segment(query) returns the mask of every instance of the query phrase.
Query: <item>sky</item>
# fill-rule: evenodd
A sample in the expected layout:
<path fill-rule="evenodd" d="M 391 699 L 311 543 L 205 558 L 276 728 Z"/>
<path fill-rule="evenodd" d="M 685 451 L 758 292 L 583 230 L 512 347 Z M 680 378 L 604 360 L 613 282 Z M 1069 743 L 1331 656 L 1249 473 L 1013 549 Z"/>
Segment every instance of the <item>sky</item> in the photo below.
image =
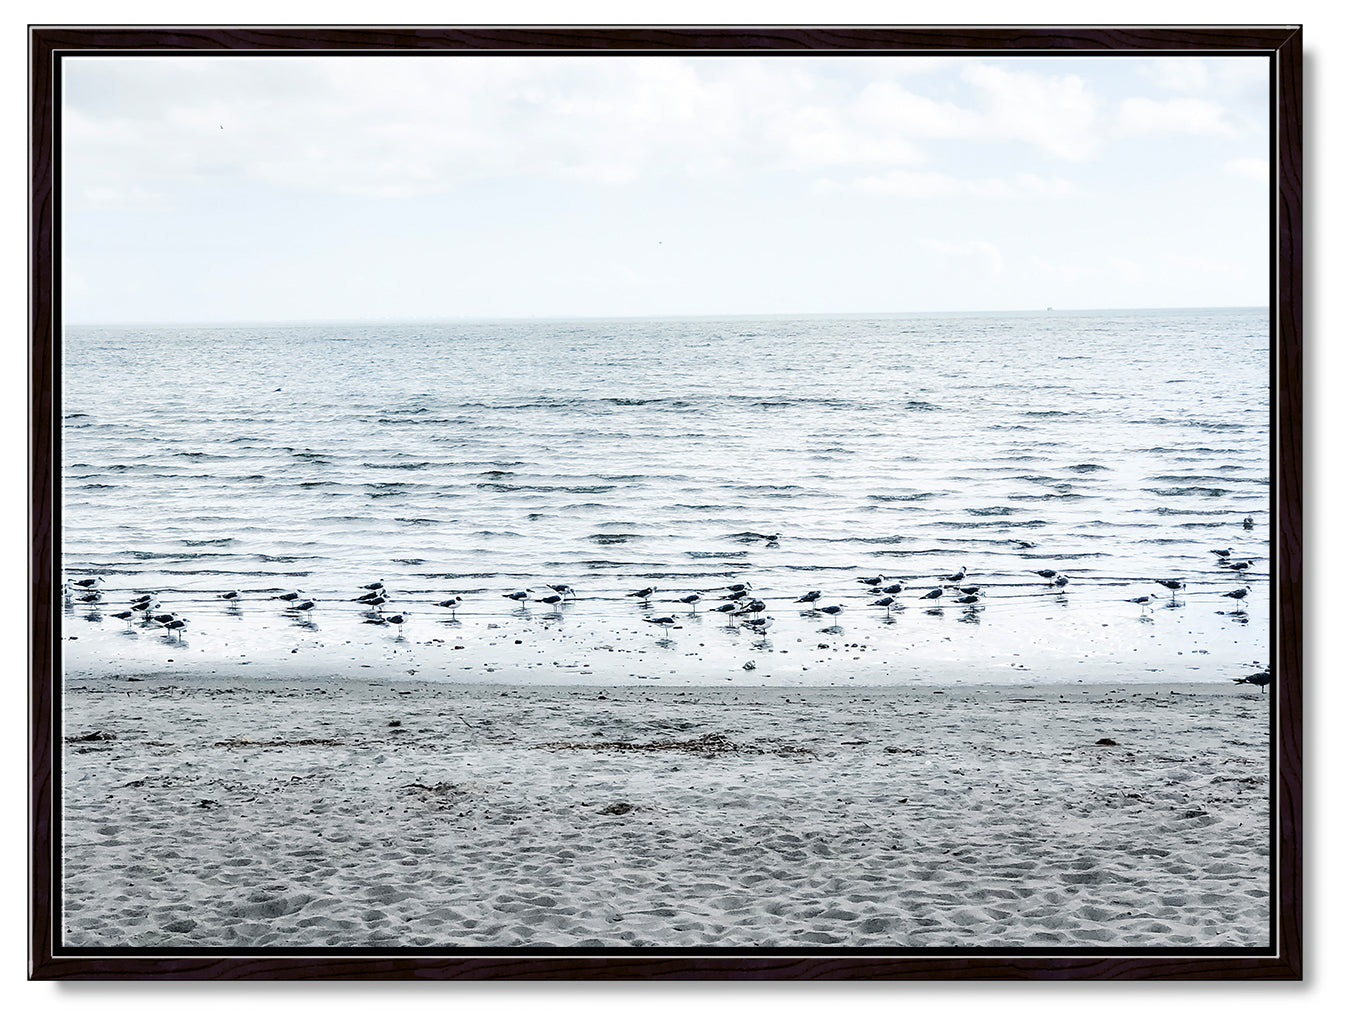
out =
<path fill-rule="evenodd" d="M 1267 69 L 1263 58 L 712 56 L 460 56 L 81 56 L 65 61 L 61 132 L 62 294 L 67 323 L 365 320 L 880 312 L 1257 305 L 1267 303 Z"/>

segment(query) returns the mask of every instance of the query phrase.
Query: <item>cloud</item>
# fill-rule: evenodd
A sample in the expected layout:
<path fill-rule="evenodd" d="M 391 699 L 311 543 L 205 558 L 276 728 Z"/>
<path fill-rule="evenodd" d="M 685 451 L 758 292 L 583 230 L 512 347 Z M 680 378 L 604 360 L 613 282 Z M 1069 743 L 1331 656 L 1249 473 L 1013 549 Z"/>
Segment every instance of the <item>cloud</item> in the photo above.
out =
<path fill-rule="evenodd" d="M 923 246 L 946 259 L 955 259 L 955 263 L 965 267 L 973 267 L 994 278 L 1002 277 L 1004 265 L 1001 254 L 995 245 L 986 241 L 974 241 L 962 242 L 925 239 L 920 241 Z"/>
<path fill-rule="evenodd" d="M 1168 57 L 1155 59 L 1141 65 L 1140 72 L 1148 81 L 1166 90 L 1190 93 L 1203 92 L 1209 83 L 1209 74 L 1210 62 L 1199 58 Z"/>
<path fill-rule="evenodd" d="M 941 172 L 897 170 L 883 174 L 857 177 L 847 183 L 828 179 L 817 182 L 817 192 L 834 193 L 849 191 L 872 195 L 893 196 L 911 199 L 959 198 L 994 199 L 1031 199 L 1075 195 L 1080 192 L 1071 182 L 1058 177 L 1046 177 L 1025 173 L 1009 177 L 962 178 Z"/>
<path fill-rule="evenodd" d="M 1189 98 L 1182 98 L 1164 101 L 1135 97 L 1123 100 L 1119 107 L 1118 125 L 1121 131 L 1128 134 L 1169 134 L 1239 136 L 1241 131 L 1228 119 L 1222 106 L 1211 101 Z"/>
<path fill-rule="evenodd" d="M 1232 159 L 1224 164 L 1224 169 L 1226 173 L 1264 183 L 1268 181 L 1269 169 L 1267 160 L 1258 158 Z"/>
<path fill-rule="evenodd" d="M 1082 161 L 1096 155 L 1102 147 L 1103 135 L 1099 112 L 1100 103 L 1080 77 L 1073 75 L 1056 76 L 986 64 L 976 64 L 964 68 L 962 78 L 978 91 L 983 101 L 982 133 L 999 138 L 1015 140 L 1034 145 L 1063 160 Z"/>

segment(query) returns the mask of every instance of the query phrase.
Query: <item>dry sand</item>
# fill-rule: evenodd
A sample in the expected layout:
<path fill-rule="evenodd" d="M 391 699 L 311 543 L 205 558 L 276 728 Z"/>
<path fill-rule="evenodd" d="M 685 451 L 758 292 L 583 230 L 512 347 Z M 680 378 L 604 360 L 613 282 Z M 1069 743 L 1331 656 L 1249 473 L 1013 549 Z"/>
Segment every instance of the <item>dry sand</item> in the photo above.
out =
<path fill-rule="evenodd" d="M 260 678 L 163 672 L 70 676 L 63 687 L 61 945 L 72 947 L 921 947 L 1265 947 L 1269 928 L 1268 696 L 1247 685 L 1045 686 L 812 686 L 809 690 L 747 685 L 484 686 L 312 676 Z"/>

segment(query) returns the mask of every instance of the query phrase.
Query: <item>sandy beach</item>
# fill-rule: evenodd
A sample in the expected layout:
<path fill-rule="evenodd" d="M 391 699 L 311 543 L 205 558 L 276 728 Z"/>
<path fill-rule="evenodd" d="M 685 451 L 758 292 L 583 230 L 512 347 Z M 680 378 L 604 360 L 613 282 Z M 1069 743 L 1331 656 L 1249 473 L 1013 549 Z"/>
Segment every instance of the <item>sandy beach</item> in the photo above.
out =
<path fill-rule="evenodd" d="M 337 675 L 246 676 L 166 669 L 68 675 L 63 691 L 62 944 L 68 947 L 422 947 L 430 948 L 845 947 L 1264 947 L 1269 918 L 1268 695 L 1247 684 L 820 685 L 804 689 L 755 683 L 507 685 Z"/>

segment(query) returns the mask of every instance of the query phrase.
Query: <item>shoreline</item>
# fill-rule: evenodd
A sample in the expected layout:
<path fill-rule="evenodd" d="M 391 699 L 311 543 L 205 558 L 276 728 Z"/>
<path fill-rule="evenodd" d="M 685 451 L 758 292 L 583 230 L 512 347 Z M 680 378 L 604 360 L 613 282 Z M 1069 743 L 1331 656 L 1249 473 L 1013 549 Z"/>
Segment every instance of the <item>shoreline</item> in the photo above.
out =
<path fill-rule="evenodd" d="M 161 672 L 67 676 L 62 697 L 64 946 L 77 947 L 406 947 L 436 948 L 851 947 L 1264 947 L 1269 924 L 1268 696 L 1242 684 L 1100 684 L 1004 688 L 867 684 L 788 686 L 555 683 L 550 686 L 431 683 L 415 678 L 264 677 Z"/>

